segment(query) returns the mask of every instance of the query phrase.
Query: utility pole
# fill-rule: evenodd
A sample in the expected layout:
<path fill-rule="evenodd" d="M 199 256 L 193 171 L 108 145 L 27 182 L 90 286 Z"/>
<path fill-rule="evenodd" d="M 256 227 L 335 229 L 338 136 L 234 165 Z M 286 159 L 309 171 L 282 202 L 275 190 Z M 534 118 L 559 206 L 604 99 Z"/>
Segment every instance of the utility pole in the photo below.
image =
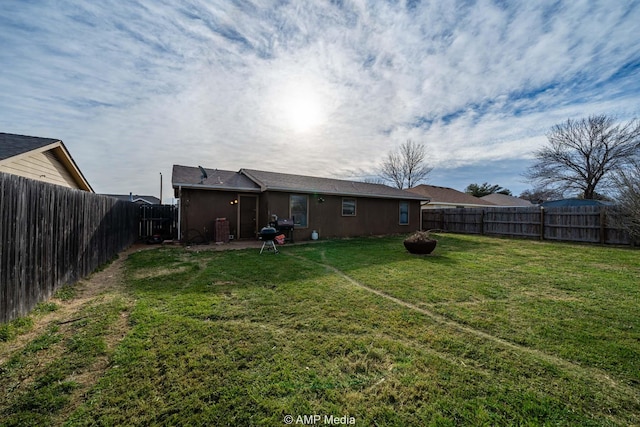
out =
<path fill-rule="evenodd" d="M 160 203 L 162 206 L 162 174 L 160 171 Z"/>

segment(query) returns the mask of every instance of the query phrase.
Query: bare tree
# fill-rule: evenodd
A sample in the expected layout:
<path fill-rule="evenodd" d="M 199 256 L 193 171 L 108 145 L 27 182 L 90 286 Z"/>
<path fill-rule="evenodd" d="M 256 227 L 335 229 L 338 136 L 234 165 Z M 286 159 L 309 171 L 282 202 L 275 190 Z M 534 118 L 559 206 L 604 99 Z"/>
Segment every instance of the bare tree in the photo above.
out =
<path fill-rule="evenodd" d="M 640 161 L 635 161 L 632 165 L 619 171 L 615 177 L 615 181 L 618 188 L 618 205 L 622 214 L 618 222 L 621 227 L 625 229 L 636 239 L 640 239 Z"/>
<path fill-rule="evenodd" d="M 615 124 L 614 119 L 605 115 L 598 115 L 579 120 L 568 119 L 565 123 L 555 125 L 547 135 L 548 145 L 535 152 L 536 161 L 524 175 L 537 182 L 540 186 L 561 191 L 578 191 L 583 198 L 592 199 L 597 195 L 596 190 L 601 187 L 606 188 L 611 186 L 614 172 L 640 156 L 640 122 L 636 119 L 624 124 Z"/>
<path fill-rule="evenodd" d="M 425 146 L 414 142 L 410 140 L 405 141 L 396 152 L 389 152 L 386 158 L 382 163 L 380 167 L 380 175 L 385 181 L 392 182 L 398 189 L 409 188 L 418 184 L 426 179 L 432 168 L 427 165 L 425 160 L 426 154 Z"/>
<path fill-rule="evenodd" d="M 561 192 L 544 188 L 535 188 L 533 189 L 528 189 L 522 192 L 518 197 L 522 199 L 527 200 L 534 204 L 540 204 L 547 201 L 561 199 L 563 195 Z"/>
<path fill-rule="evenodd" d="M 385 181 L 382 179 L 378 177 L 367 177 L 363 179 L 362 182 L 370 184 L 385 184 Z"/>

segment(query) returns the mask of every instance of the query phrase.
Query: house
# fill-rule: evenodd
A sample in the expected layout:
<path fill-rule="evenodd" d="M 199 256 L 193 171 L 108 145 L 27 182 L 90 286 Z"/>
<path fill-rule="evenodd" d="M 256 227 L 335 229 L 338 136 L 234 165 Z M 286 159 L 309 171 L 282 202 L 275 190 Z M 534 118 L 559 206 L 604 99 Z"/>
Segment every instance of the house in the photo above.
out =
<path fill-rule="evenodd" d="M 456 190 L 452 188 L 428 185 L 423 184 L 409 189 L 407 191 L 424 197 L 431 200 L 429 202 L 422 205 L 422 209 L 455 208 L 480 208 L 484 207 L 495 206 L 490 202 Z"/>
<path fill-rule="evenodd" d="M 516 197 L 508 195 L 498 193 L 494 193 L 481 197 L 480 199 L 487 201 L 491 203 L 497 207 L 535 207 L 530 201 Z"/>
<path fill-rule="evenodd" d="M 125 195 L 105 194 L 107 196 L 119 199 L 120 200 L 133 202 L 140 205 L 157 205 L 161 204 L 159 198 L 154 196 L 135 195 L 131 193 L 129 195 Z"/>
<path fill-rule="evenodd" d="M 232 171 L 173 165 L 172 181 L 175 197 L 179 198 L 181 240 L 188 242 L 194 240 L 209 241 L 213 239 L 217 219 L 224 218 L 228 223 L 229 233 L 236 239 L 255 238 L 260 229 L 277 218 L 291 220 L 295 226 L 292 237 L 296 240 L 309 240 L 314 230 L 322 237 L 344 237 L 368 235 L 380 235 L 415 231 L 421 227 L 420 202 L 427 200 L 424 196 L 389 187 L 385 185 L 245 169 L 236 172 Z"/>
<path fill-rule="evenodd" d="M 0 133 L 0 172 L 7 173 L 71 188 L 92 192 L 93 190 L 73 159 L 62 141 L 56 139 L 27 136 L 5 133 Z"/>

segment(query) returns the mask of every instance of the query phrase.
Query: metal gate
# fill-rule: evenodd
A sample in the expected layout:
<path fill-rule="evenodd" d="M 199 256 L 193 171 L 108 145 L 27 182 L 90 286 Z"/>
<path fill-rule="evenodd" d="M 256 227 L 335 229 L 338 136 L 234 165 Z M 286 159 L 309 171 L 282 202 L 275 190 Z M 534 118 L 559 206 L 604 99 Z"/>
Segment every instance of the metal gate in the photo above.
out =
<path fill-rule="evenodd" d="M 139 231 L 138 236 L 140 240 L 166 240 L 177 239 L 178 219 L 178 207 L 171 205 L 140 205 L 140 212 Z"/>

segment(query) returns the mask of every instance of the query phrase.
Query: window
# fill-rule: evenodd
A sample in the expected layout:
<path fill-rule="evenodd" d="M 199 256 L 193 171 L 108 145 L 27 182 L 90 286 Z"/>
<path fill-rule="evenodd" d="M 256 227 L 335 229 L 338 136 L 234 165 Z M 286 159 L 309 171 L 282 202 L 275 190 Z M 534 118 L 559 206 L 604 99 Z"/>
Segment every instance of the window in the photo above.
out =
<path fill-rule="evenodd" d="M 404 201 L 399 203 L 399 224 L 402 225 L 408 225 L 409 223 L 409 202 Z"/>
<path fill-rule="evenodd" d="M 290 195 L 290 216 L 293 220 L 296 227 L 305 228 L 308 226 L 308 196 L 304 195 Z"/>
<path fill-rule="evenodd" d="M 342 201 L 342 216 L 356 216 L 356 199 L 354 198 L 343 198 Z"/>

